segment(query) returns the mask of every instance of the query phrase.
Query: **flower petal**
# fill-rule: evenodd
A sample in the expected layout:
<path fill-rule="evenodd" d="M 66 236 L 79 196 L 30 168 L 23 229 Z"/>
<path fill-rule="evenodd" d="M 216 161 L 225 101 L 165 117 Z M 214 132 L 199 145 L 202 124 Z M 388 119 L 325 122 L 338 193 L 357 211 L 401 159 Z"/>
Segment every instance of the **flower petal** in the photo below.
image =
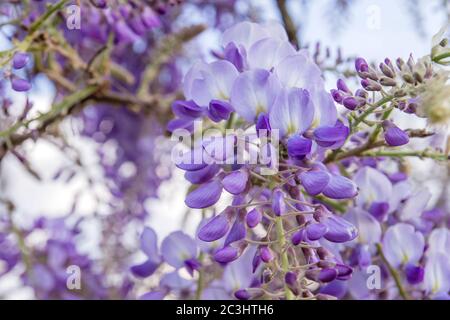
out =
<path fill-rule="evenodd" d="M 209 207 L 215 204 L 219 199 L 221 195 L 222 191 L 222 186 L 220 182 L 216 180 L 200 185 L 199 187 L 188 194 L 185 200 L 186 205 L 191 208 L 201 209 Z"/>
<path fill-rule="evenodd" d="M 320 170 L 311 170 L 313 171 L 302 172 L 299 177 L 303 186 L 308 193 L 313 196 L 320 194 L 325 188 L 328 184 L 331 178 L 331 176 L 328 172 Z"/>
<path fill-rule="evenodd" d="M 185 266 L 185 261 L 196 257 L 197 253 L 197 246 L 195 242 L 191 237 L 184 233 L 180 231 L 176 231 L 168 235 L 163 241 L 161 245 L 161 250 L 162 256 L 165 262 L 172 266 L 176 268 L 180 268 Z"/>
<path fill-rule="evenodd" d="M 324 189 L 323 192 L 324 195 L 332 199 L 343 199 L 352 198 L 356 196 L 358 192 L 357 188 L 353 181 L 345 177 L 338 175 L 332 175 L 328 184 Z"/>
<path fill-rule="evenodd" d="M 226 214 L 222 213 L 214 217 L 205 225 L 201 227 L 198 233 L 198 238 L 206 242 L 211 242 L 215 241 L 224 237 L 228 231 L 230 227 L 230 222 Z"/>
<path fill-rule="evenodd" d="M 423 255 L 425 243 L 423 235 L 419 231 L 415 231 L 414 227 L 411 225 L 403 223 L 399 223 L 389 227 L 385 233 L 383 240 L 383 251 L 386 258 L 391 265 L 395 268 L 399 267 L 400 265 L 409 263 L 416 264 Z"/>
<path fill-rule="evenodd" d="M 231 91 L 231 104 L 238 114 L 240 116 L 249 122 L 254 122 L 255 118 L 262 112 L 267 113 L 271 108 L 280 89 L 280 85 L 279 82 L 273 74 L 266 70 L 260 69 L 253 70 L 244 72 L 237 77 Z"/>
<path fill-rule="evenodd" d="M 248 179 L 249 178 L 248 173 L 246 170 L 237 170 L 225 176 L 225 177 L 222 181 L 223 187 L 224 185 L 225 190 L 232 194 L 237 195 L 243 192 L 245 189 L 247 185 Z"/>

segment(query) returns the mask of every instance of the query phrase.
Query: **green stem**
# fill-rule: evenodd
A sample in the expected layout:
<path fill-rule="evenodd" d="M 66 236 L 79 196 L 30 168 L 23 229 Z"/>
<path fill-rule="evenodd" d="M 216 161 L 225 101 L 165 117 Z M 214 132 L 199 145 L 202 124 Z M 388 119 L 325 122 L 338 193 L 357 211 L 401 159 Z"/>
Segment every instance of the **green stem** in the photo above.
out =
<path fill-rule="evenodd" d="M 379 242 L 376 246 L 378 252 L 381 258 L 388 268 L 389 271 L 392 276 L 393 277 L 399 292 L 403 299 L 407 300 L 411 299 L 410 298 L 408 294 L 403 287 L 400 277 L 396 269 L 395 270 L 387 260 L 383 252 L 382 247 L 380 243 Z"/>
<path fill-rule="evenodd" d="M 283 273 L 283 277 L 289 270 L 289 261 L 287 253 L 288 252 L 284 250 L 287 243 L 286 241 L 283 224 L 283 221 L 281 217 L 277 217 L 276 220 L 276 227 L 277 237 L 280 244 L 281 252 L 281 265 Z M 293 300 L 294 296 L 292 292 L 287 285 L 286 283 L 284 287 L 285 292 L 285 296 L 286 300 Z"/>
<path fill-rule="evenodd" d="M 40 115 L 35 118 L 24 121 L 18 122 L 9 128 L 5 130 L 0 132 L 0 138 L 7 138 L 14 134 L 18 130 L 23 127 L 29 126 L 32 122 L 39 121 L 43 123 L 47 122 L 58 116 L 63 112 L 68 110 L 79 102 L 84 100 L 89 97 L 93 94 L 99 89 L 98 86 L 89 86 L 85 88 L 66 97 L 64 100 L 57 104 L 48 112 Z"/>
<path fill-rule="evenodd" d="M 448 154 L 430 152 L 426 150 L 418 151 L 396 151 L 380 150 L 375 151 L 368 151 L 363 153 L 362 156 L 377 157 L 381 156 L 398 158 L 407 157 L 413 157 L 428 158 L 433 159 L 439 161 L 446 161 L 450 159 Z"/>
<path fill-rule="evenodd" d="M 200 301 L 203 290 L 204 284 L 204 277 L 202 268 L 201 267 L 198 271 L 197 288 L 195 295 L 195 299 Z M 202 251 L 199 255 L 199 259 L 198 259 L 200 263 L 203 261 L 203 253 Z"/>
<path fill-rule="evenodd" d="M 324 203 L 330 206 L 337 211 L 343 213 L 347 212 L 345 211 L 347 210 L 345 205 L 338 202 L 332 200 L 326 197 L 322 196 L 316 196 L 315 198 L 319 201 Z"/>
<path fill-rule="evenodd" d="M 366 110 L 357 118 L 356 118 L 354 123 L 353 124 L 353 128 L 355 128 L 368 116 L 379 107 L 393 100 L 395 98 L 392 96 L 387 96 L 380 100 L 375 104 L 370 107 Z"/>
<path fill-rule="evenodd" d="M 49 9 L 32 24 L 29 31 L 27 36 L 23 40 L 23 41 L 17 44 L 16 48 L 11 49 L 6 51 L 0 52 L 0 56 L 2 59 L 0 62 L 0 68 L 7 64 L 12 58 L 15 53 L 20 51 L 23 52 L 27 51 L 32 44 L 40 27 L 56 12 L 62 8 L 69 0 L 63 0 L 58 3 L 54 5 L 49 7 Z"/>
<path fill-rule="evenodd" d="M 53 14 L 61 9 L 68 1 L 69 0 L 61 0 L 60 2 L 52 6 L 50 6 L 48 10 L 37 20 L 31 25 L 30 29 L 29 34 L 32 34 L 38 30 Z"/>
<path fill-rule="evenodd" d="M 377 139 L 382 129 L 382 125 L 381 123 L 376 126 L 376 127 L 369 138 L 369 142 L 370 144 L 374 143 Z M 390 109 L 385 112 L 384 112 L 382 116 L 382 120 L 387 120 L 393 109 Z"/>

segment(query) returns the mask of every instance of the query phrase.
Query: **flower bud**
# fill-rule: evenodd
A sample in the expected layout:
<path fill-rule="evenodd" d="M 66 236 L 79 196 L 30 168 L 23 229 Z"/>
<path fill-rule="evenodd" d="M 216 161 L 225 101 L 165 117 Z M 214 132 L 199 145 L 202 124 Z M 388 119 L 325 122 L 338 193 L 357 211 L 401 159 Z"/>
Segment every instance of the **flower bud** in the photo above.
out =
<path fill-rule="evenodd" d="M 385 140 L 389 146 L 399 146 L 407 144 L 409 141 L 409 137 L 407 133 L 396 126 L 396 125 L 389 121 L 386 120 L 382 123 L 385 134 Z"/>
<path fill-rule="evenodd" d="M 264 246 L 260 248 L 260 252 L 261 260 L 266 263 L 270 262 L 274 257 L 271 251 L 267 246 Z"/>
<path fill-rule="evenodd" d="M 352 94 L 351 93 L 350 89 L 349 89 L 344 81 L 345 80 L 339 79 L 337 82 L 337 88 L 342 91 L 346 93 Z"/>
<path fill-rule="evenodd" d="M 13 68 L 16 69 L 21 69 L 24 67 L 25 67 L 29 60 L 29 58 L 28 54 L 21 52 L 16 52 L 13 58 Z"/>
<path fill-rule="evenodd" d="M 227 246 L 225 247 L 220 249 L 215 252 L 214 257 L 215 261 L 219 262 L 220 263 L 228 263 L 238 258 L 239 253 L 237 248 L 231 246 Z"/>
<path fill-rule="evenodd" d="M 255 227 L 261 222 L 262 218 L 262 214 L 259 209 L 255 208 L 251 210 L 251 211 L 247 213 L 246 220 L 247 225 L 249 228 L 253 228 Z"/>
<path fill-rule="evenodd" d="M 388 86 L 395 87 L 397 84 L 395 80 L 387 77 L 382 77 L 379 82 L 380 82 L 380 84 L 384 86 Z"/>
<path fill-rule="evenodd" d="M 244 289 L 240 289 L 235 292 L 234 295 L 238 300 L 249 300 L 251 297 L 250 293 L 246 290 Z"/>
<path fill-rule="evenodd" d="M 27 80 L 19 78 L 14 78 L 12 81 L 12 88 L 14 91 L 21 92 L 25 92 L 30 90 L 31 89 L 31 85 Z"/>
<path fill-rule="evenodd" d="M 368 65 L 365 59 L 361 58 L 357 58 L 355 61 L 355 68 L 357 72 L 367 72 L 369 69 Z"/>
<path fill-rule="evenodd" d="M 382 89 L 381 85 L 378 83 L 370 79 L 363 79 L 362 81 L 361 79 L 361 84 L 365 90 L 366 89 L 368 91 L 381 91 Z"/>
<path fill-rule="evenodd" d="M 380 63 L 379 67 L 381 71 L 385 76 L 389 78 L 393 78 L 395 77 L 395 73 L 394 72 L 389 66 L 384 63 Z"/>

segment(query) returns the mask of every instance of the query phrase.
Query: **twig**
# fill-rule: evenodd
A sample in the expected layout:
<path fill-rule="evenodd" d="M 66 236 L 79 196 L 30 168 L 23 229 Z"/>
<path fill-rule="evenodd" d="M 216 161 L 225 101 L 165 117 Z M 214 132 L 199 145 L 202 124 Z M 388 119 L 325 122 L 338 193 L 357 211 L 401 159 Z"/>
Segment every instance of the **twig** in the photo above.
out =
<path fill-rule="evenodd" d="M 281 15 L 287 34 L 290 41 L 292 43 L 298 48 L 300 48 L 300 44 L 299 40 L 297 36 L 297 31 L 294 23 L 291 17 L 287 8 L 286 1 L 287 0 L 277 0 L 277 5 Z"/>

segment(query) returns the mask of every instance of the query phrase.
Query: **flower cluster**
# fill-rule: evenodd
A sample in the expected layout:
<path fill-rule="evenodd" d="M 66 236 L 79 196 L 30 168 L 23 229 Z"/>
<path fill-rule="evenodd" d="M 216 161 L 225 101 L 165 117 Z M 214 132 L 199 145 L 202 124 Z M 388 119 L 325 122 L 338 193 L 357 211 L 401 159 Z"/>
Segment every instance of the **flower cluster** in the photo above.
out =
<path fill-rule="evenodd" d="M 448 73 L 434 67 L 430 57 L 425 57 L 416 62 L 411 58 L 406 62 L 397 58 L 396 68 L 388 58 L 376 69 L 360 57 L 354 62 L 362 86 L 354 93 L 341 78 L 331 94 L 326 91 L 321 71 L 306 50 L 298 50 L 290 44 L 282 27 L 276 24 L 261 25 L 244 21 L 225 31 L 222 38 L 223 53 L 220 60 L 209 63 L 198 62 L 186 74 L 183 87 L 186 100 L 175 101 L 172 106 L 176 118 L 168 124 L 168 129 L 178 136 L 192 135 L 194 146 L 175 161 L 179 168 L 186 171 L 185 178 L 194 185 L 185 202 L 188 207 L 202 210 L 208 217 L 199 225 L 197 239 L 210 244 L 203 248 L 207 255 L 199 271 L 225 267 L 238 263 L 249 278 L 233 288 L 235 299 L 266 298 L 315 299 L 341 298 L 348 295 L 358 298 L 402 297 L 406 298 L 443 297 L 449 290 L 447 283 L 437 279 L 449 277 L 449 258 L 440 254 L 435 238 L 448 236 L 448 229 L 439 227 L 447 220 L 439 207 L 428 211 L 431 194 L 427 189 L 414 187 L 398 163 L 396 172 L 382 171 L 387 159 L 370 157 L 371 149 L 397 147 L 408 144 L 411 137 L 427 137 L 427 133 L 401 130 L 390 115 L 396 110 L 427 117 L 433 123 L 433 116 L 420 114 L 420 100 L 433 82 L 445 83 Z M 370 291 L 365 282 L 366 269 L 381 259 L 382 281 L 394 284 L 394 289 L 385 292 Z M 230 294 L 223 284 L 213 278 L 197 289 L 197 294 L 214 287 Z M 263 144 L 267 162 L 252 162 L 252 148 Z M 344 116 L 338 114 L 334 101 L 351 111 Z M 212 137 L 205 130 L 199 134 L 204 127 L 225 133 Z M 215 210 L 218 206 L 226 206 L 220 213 Z M 266 168 L 278 169 L 267 174 Z M 384 140 L 377 139 L 384 130 Z M 197 126 L 199 120 L 203 120 L 202 127 Z M 250 252 L 252 259 L 245 258 Z"/>
<path fill-rule="evenodd" d="M 232 133 L 221 139 L 203 139 L 200 143 L 202 150 L 200 160 L 196 162 L 191 149 L 177 166 L 186 171 L 185 178 L 198 186 L 186 196 L 186 204 L 192 208 L 207 208 L 219 201 L 224 190 L 233 197 L 232 203 L 223 211 L 206 220 L 198 232 L 198 238 L 203 241 L 217 243 L 210 251 L 215 262 L 224 265 L 238 259 L 248 250 L 255 247 L 252 265 L 253 272 L 270 273 L 270 277 L 264 277 L 249 291 L 246 287 L 236 288 L 236 297 L 245 298 L 264 293 L 278 295 L 284 291 L 289 299 L 294 294 L 304 298 L 314 296 L 313 283 L 326 283 L 338 279 L 343 280 L 350 277 L 352 269 L 331 252 L 334 243 L 344 243 L 357 238 L 357 230 L 350 222 L 333 212 L 333 201 L 354 198 L 358 193 L 356 184 L 341 174 L 337 168 L 329 167 L 322 162 L 327 152 L 339 148 L 349 136 L 349 128 L 339 119 L 332 97 L 325 89 L 321 71 L 305 50 L 297 50 L 290 44 L 282 27 L 278 24 L 262 25 L 244 22 L 225 31 L 222 40 L 224 59 L 210 63 L 197 63 L 187 73 L 183 85 L 186 101 L 175 101 L 173 111 L 178 117 L 169 124 L 169 129 L 174 132 L 181 128 L 193 131 L 195 120 L 204 119 L 214 127 L 226 121 L 229 128 L 247 130 L 243 137 Z M 237 148 L 241 139 L 249 139 L 254 143 L 260 140 L 267 131 L 272 135 L 272 140 L 268 142 L 269 164 L 279 164 L 279 171 L 272 175 L 264 175 L 264 166 L 246 161 L 241 153 L 232 151 Z M 283 265 L 281 274 L 274 260 Z M 280 143 L 274 139 L 273 133 L 277 133 Z M 242 152 L 250 152 L 248 144 Z M 206 161 L 211 160 L 224 160 L 225 165 L 218 161 Z"/>

